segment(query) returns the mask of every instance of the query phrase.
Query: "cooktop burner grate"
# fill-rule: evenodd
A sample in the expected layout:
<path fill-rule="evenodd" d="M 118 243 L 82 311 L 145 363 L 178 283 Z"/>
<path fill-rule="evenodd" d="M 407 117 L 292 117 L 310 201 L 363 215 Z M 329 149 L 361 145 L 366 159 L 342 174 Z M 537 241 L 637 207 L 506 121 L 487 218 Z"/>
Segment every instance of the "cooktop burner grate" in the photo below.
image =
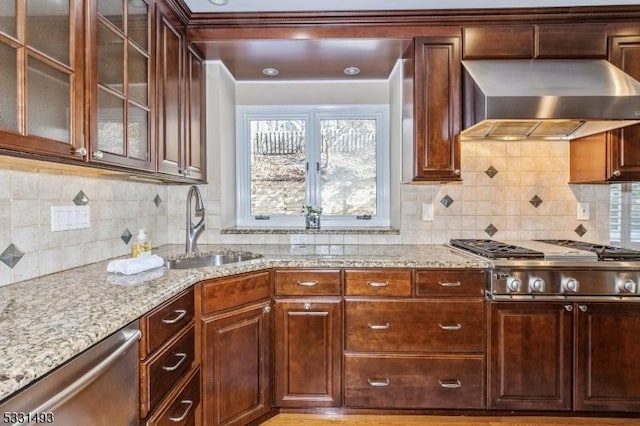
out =
<path fill-rule="evenodd" d="M 450 244 L 455 247 L 461 248 L 490 259 L 540 259 L 544 258 L 544 253 L 534 250 L 489 239 L 451 239 Z"/>
<path fill-rule="evenodd" d="M 640 251 L 607 245 L 596 244 L 592 243 L 572 240 L 540 239 L 536 241 L 580 250 L 592 252 L 597 254 L 599 260 L 640 260 Z"/>

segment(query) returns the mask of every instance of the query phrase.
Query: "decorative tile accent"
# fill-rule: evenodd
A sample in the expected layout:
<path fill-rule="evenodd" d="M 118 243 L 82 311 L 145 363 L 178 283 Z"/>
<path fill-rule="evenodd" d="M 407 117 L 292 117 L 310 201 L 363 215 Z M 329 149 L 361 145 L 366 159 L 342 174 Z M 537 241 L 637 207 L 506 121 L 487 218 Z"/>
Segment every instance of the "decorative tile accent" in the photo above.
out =
<path fill-rule="evenodd" d="M 581 237 L 586 234 L 587 230 L 581 223 L 577 228 L 573 229 L 575 230 L 573 231 Z"/>
<path fill-rule="evenodd" d="M 79 206 L 88 204 L 89 200 L 85 193 L 82 190 L 74 197 L 73 201 L 75 204 Z"/>
<path fill-rule="evenodd" d="M 16 265 L 21 259 L 25 255 L 18 247 L 11 243 L 0 255 L 0 260 L 10 268 L 13 269 Z"/>
<path fill-rule="evenodd" d="M 441 204 L 448 208 L 454 201 L 449 195 L 445 195 L 441 200 Z"/>
<path fill-rule="evenodd" d="M 490 236 L 492 236 L 498 232 L 498 229 L 492 224 L 490 224 L 484 231 Z"/>
<path fill-rule="evenodd" d="M 497 168 L 496 170 L 492 165 L 485 171 L 485 174 L 490 178 L 492 179 L 498 172 Z"/>
<path fill-rule="evenodd" d="M 121 238 L 125 244 L 128 244 L 132 237 L 132 235 L 128 228 L 122 233 Z"/>
<path fill-rule="evenodd" d="M 163 201 L 159 195 L 157 193 L 154 199 L 155 200 L 153 200 L 156 206 L 156 207 L 160 207 Z"/>
<path fill-rule="evenodd" d="M 529 201 L 535 208 L 539 207 L 539 205 L 544 201 L 536 195 L 534 195 L 534 197 Z"/>

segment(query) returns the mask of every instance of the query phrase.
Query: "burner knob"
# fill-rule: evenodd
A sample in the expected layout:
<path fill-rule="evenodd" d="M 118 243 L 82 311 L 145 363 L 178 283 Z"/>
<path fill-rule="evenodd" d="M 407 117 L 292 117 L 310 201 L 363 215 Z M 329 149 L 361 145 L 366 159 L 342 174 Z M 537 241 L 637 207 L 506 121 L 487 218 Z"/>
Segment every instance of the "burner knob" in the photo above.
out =
<path fill-rule="evenodd" d="M 565 292 L 570 292 L 577 293 L 579 289 L 579 281 L 574 278 L 568 277 L 570 278 L 568 278 L 562 282 L 562 290 Z"/>
<path fill-rule="evenodd" d="M 518 292 L 521 290 L 522 284 L 521 280 L 519 278 L 513 277 L 509 277 L 507 280 L 506 284 L 507 288 L 507 292 Z"/>
<path fill-rule="evenodd" d="M 620 293 L 632 293 L 632 294 L 636 293 L 637 285 L 634 281 L 628 278 L 624 278 L 620 280 L 619 280 L 617 284 L 618 289 Z"/>
<path fill-rule="evenodd" d="M 544 292 L 545 288 L 545 282 L 543 279 L 536 277 L 532 277 L 530 280 L 529 284 L 529 288 L 531 292 Z"/>

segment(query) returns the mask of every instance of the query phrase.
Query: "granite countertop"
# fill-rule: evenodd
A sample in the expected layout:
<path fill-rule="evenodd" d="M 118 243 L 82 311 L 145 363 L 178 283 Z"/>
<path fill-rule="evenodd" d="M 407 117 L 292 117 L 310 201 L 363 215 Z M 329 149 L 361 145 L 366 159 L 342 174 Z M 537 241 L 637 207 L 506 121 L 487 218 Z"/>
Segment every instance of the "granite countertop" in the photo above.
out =
<path fill-rule="evenodd" d="M 216 251 L 221 249 L 249 251 L 262 254 L 263 258 L 222 266 L 183 270 L 169 270 L 162 268 L 130 276 L 107 274 L 107 261 L 101 262 L 22 282 L 0 287 L 0 401 L 52 370 L 199 281 L 274 267 L 399 267 L 422 268 L 483 268 L 488 265 L 478 258 L 466 255 L 443 245 L 407 246 L 296 246 L 282 245 L 220 246 L 200 245 L 200 251 Z M 181 245 L 162 246 L 153 252 L 166 258 L 176 257 L 184 251 Z"/>

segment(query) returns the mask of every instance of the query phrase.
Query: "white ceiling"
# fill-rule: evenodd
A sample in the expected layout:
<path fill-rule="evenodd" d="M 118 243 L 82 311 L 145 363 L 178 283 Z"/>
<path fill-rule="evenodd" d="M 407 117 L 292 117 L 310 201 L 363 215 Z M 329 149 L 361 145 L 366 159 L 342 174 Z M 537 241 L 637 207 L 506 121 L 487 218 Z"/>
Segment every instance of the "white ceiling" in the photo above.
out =
<path fill-rule="evenodd" d="M 462 9 L 487 8 L 542 7 L 586 6 L 607 5 L 638 5 L 640 0 L 502 0 L 449 0 L 445 2 L 441 0 L 228 0 L 228 5 L 218 6 L 212 4 L 207 0 L 183 0 L 193 13 L 208 12 L 243 12 L 290 11 L 344 11 L 367 10 L 399 10 Z"/>

